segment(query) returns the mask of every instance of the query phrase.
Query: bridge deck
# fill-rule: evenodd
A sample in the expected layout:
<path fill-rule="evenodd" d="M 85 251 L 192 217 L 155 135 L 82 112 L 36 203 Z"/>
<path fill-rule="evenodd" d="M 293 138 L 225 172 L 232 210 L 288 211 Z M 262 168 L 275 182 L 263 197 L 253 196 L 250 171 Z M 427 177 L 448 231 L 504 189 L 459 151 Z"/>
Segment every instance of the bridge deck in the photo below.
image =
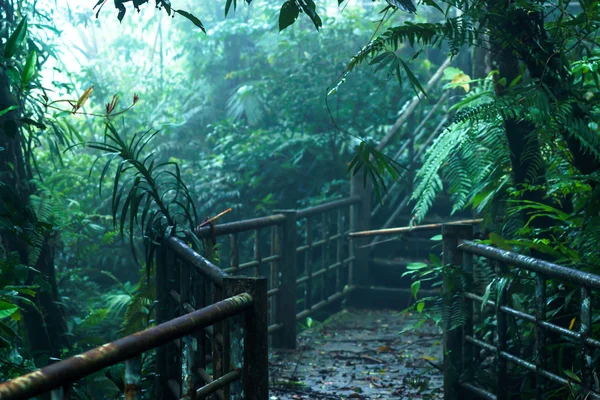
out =
<path fill-rule="evenodd" d="M 360 310 L 353 309 L 340 312 L 322 324 L 314 323 L 312 327 L 298 335 L 298 349 L 294 351 L 271 351 L 270 358 L 271 400 L 288 400 L 313 399 L 318 400 L 357 399 L 442 399 L 442 374 L 430 364 L 441 363 L 442 353 L 441 334 L 433 324 L 423 324 L 400 335 L 400 331 L 416 323 L 416 317 L 387 310 Z"/>

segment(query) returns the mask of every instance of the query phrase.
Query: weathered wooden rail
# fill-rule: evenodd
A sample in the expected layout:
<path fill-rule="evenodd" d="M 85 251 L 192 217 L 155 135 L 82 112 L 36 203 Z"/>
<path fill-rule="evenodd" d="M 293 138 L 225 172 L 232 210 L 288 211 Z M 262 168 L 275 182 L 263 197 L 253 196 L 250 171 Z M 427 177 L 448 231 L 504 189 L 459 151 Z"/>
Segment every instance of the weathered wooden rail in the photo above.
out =
<path fill-rule="evenodd" d="M 157 289 L 156 326 L 23 376 L 0 384 L 0 399 L 24 399 L 51 391 L 54 400 L 66 398 L 72 383 L 110 366 L 125 361 L 125 399 L 141 399 L 145 394 L 142 383 L 142 354 L 156 349 L 155 397 L 168 400 L 201 398 L 266 400 L 268 396 L 268 342 L 276 347 L 295 348 L 297 322 L 322 308 L 349 297 L 368 282 L 369 253 L 360 247 L 374 236 L 387 236 L 410 231 L 442 231 L 443 263 L 459 273 L 464 284 L 457 284 L 453 274 L 445 274 L 442 296 L 446 309 L 458 304 L 465 313 L 459 325 L 449 317 L 444 319 L 444 393 L 447 400 L 476 397 L 503 400 L 509 397 L 509 362 L 535 374 L 536 399 L 547 399 L 550 382 L 570 388 L 576 387 L 588 398 L 599 398 L 592 363 L 593 352 L 600 349 L 600 341 L 592 337 L 591 289 L 600 290 L 600 276 L 473 242 L 473 226 L 482 220 L 467 220 L 448 223 L 369 231 L 370 195 L 355 184 L 350 197 L 302 210 L 288 210 L 266 217 L 198 229 L 196 236 L 222 242 L 220 268 L 199 254 L 180 238 L 166 237 L 156 254 L 156 275 Z M 489 262 L 498 278 L 535 280 L 535 304 L 531 313 L 510 306 L 508 285 L 500 286 L 491 301 L 473 285 L 475 265 Z M 580 327 L 577 331 L 550 322 L 546 317 L 546 284 L 549 279 L 581 286 Z M 578 344 L 583 366 L 579 382 L 548 367 L 547 331 Z M 510 352 L 509 332 L 511 328 L 509 317 L 533 324 L 536 339 L 532 360 Z M 481 362 L 494 358 L 496 383 L 491 388 L 476 379 Z M 493 335 L 481 336 L 475 328 L 481 322 L 484 306 L 492 309 Z"/>
<path fill-rule="evenodd" d="M 359 216 L 360 197 L 350 197 L 302 210 L 288 210 L 266 217 L 201 228 L 196 231 L 196 236 L 202 239 L 217 239 L 221 268 L 216 266 L 177 238 L 168 238 L 157 253 L 156 266 L 158 299 L 157 322 L 167 321 L 218 301 L 236 291 L 226 285 L 228 274 L 265 276 L 266 294 L 265 309 L 258 322 L 263 323 L 274 347 L 296 348 L 296 323 L 317 310 L 342 299 L 351 292 L 355 258 L 346 238 Z M 164 399 L 178 399 L 190 396 L 197 384 L 194 377 L 198 376 L 204 385 L 213 385 L 217 382 L 223 382 L 216 393 L 217 399 L 229 399 L 235 390 L 229 386 L 231 374 L 235 373 L 236 356 L 240 343 L 231 339 L 232 329 L 229 321 L 223 320 L 187 339 L 169 344 L 157 351 L 157 392 L 162 394 Z M 266 384 L 267 372 L 261 371 L 261 380 Z M 314 285 L 318 279 L 322 282 L 317 293 Z M 212 377 L 206 368 L 212 362 Z M 198 349 L 194 357 L 190 357 L 193 348 Z M 229 240 L 221 243 L 220 239 L 227 236 Z M 261 351 L 267 354 L 266 346 Z"/>
<path fill-rule="evenodd" d="M 151 350 L 156 351 L 155 397 L 167 400 L 191 399 L 212 396 L 216 399 L 244 398 L 255 400 L 268 399 L 268 342 L 276 347 L 296 348 L 296 323 L 322 308 L 346 298 L 367 268 L 366 252 L 356 253 L 346 238 L 351 231 L 368 228 L 364 221 L 370 211 L 363 205 L 370 195 L 359 187 L 354 187 L 353 196 L 302 210 L 288 210 L 266 217 L 201 228 L 195 232 L 199 239 L 230 237 L 218 252 L 223 255 L 218 266 L 198 253 L 183 240 L 173 236 L 165 238 L 156 251 L 155 266 L 157 299 L 156 308 L 156 326 L 4 383 L 0 383 L 0 399 L 23 399 L 52 390 L 53 400 L 67 398 L 70 386 L 75 382 L 107 367 L 125 362 L 125 399 L 141 399 L 143 394 L 141 354 Z"/>
<path fill-rule="evenodd" d="M 443 242 L 443 264 L 458 266 L 464 278 L 464 285 L 455 284 L 450 277 L 444 280 L 444 300 L 449 308 L 458 300 L 465 313 L 463 323 L 455 328 L 450 326 L 450 321 L 446 321 L 444 336 L 444 369 L 445 399 L 451 400 L 476 397 L 503 400 L 509 397 L 509 362 L 535 374 L 535 399 L 546 399 L 549 395 L 549 381 L 572 391 L 578 387 L 582 398 L 600 398 L 600 393 L 594 390 L 594 377 L 592 359 L 594 350 L 600 349 L 600 342 L 592 337 L 592 314 L 591 289 L 600 289 L 600 276 L 471 241 L 473 227 L 466 225 L 444 225 L 442 230 Z M 476 255 L 492 266 L 498 279 L 509 277 L 516 281 L 535 280 L 535 304 L 532 314 L 509 306 L 509 284 L 501 284 L 497 286 L 495 301 L 486 299 L 474 286 L 474 259 Z M 579 315 L 580 327 L 578 332 L 549 322 L 546 313 L 546 293 L 548 280 L 573 284 L 580 287 L 580 310 Z M 548 350 L 547 332 L 558 334 L 564 341 L 569 340 L 579 349 L 582 370 L 579 381 L 551 370 L 548 360 Z M 509 317 L 534 324 L 535 346 L 532 360 L 527 360 L 509 351 Z M 481 350 L 494 357 L 496 384 L 491 388 L 483 387 L 475 381 L 475 371 L 481 367 Z M 481 323 L 483 304 L 494 310 L 494 337 L 478 337 L 473 327 Z"/>
<path fill-rule="evenodd" d="M 242 379 L 245 398 L 255 400 L 268 398 L 268 369 L 266 324 L 261 324 L 266 310 L 266 280 L 262 278 L 232 277 L 223 277 L 221 283 L 225 289 L 226 297 L 222 300 L 203 308 L 145 330 L 103 345 L 87 352 L 45 367 L 25 375 L 0 384 L 0 400 L 22 400 L 51 391 L 53 400 L 67 398 L 70 384 L 110 366 L 125 362 L 124 386 L 126 400 L 142 399 L 141 354 L 181 339 L 189 355 L 184 366 L 184 374 L 195 375 L 190 338 L 207 329 L 239 315 L 243 316 L 243 365 L 218 379 L 197 389 L 191 379 L 185 379 L 183 398 L 190 399 L 203 397 L 227 386 L 230 382 Z"/>
<path fill-rule="evenodd" d="M 362 215 L 360 209 L 362 199 L 359 195 L 301 210 L 286 210 L 267 217 L 218 225 L 213 228 L 204 227 L 196 231 L 196 236 L 200 238 L 216 237 L 220 247 L 221 264 L 225 273 L 248 274 L 268 277 L 268 331 L 274 347 L 295 348 L 297 321 L 302 320 L 321 308 L 341 300 L 351 293 L 359 275 L 363 272 L 357 262 L 360 258 L 347 240 L 348 234 L 359 227 Z M 223 242 L 218 240 L 225 236 L 230 237 Z M 165 315 L 166 320 L 173 316 Z M 366 263 L 361 266 L 366 269 Z"/>

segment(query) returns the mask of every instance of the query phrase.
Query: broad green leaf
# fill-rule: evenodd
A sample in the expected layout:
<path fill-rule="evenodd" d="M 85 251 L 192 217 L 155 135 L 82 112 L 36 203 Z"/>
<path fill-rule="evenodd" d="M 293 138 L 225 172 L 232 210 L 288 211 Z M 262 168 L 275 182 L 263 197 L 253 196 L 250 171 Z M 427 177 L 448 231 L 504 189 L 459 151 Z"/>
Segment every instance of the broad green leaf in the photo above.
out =
<path fill-rule="evenodd" d="M 299 0 L 299 3 L 302 9 L 309 17 L 313 22 L 317 30 L 321 27 L 322 27 L 322 23 L 321 19 L 316 12 L 316 6 L 313 0 Z"/>
<path fill-rule="evenodd" d="M 511 251 L 512 250 L 511 246 L 507 244 L 503 238 L 499 235 L 493 232 L 489 234 L 489 237 L 492 243 L 499 248 L 507 251 Z"/>
<path fill-rule="evenodd" d="M 19 293 L 19 294 L 31 296 L 35 296 L 36 292 L 36 290 L 40 288 L 37 286 L 6 286 L 5 289 L 8 290 L 13 290 Z"/>
<path fill-rule="evenodd" d="M 565 369 L 563 371 L 569 378 L 578 383 L 582 382 L 581 381 L 581 380 L 573 371 Z"/>
<path fill-rule="evenodd" d="M 422 301 L 416 304 L 416 308 L 418 313 L 422 313 L 422 312 L 424 309 L 425 303 Z"/>
<path fill-rule="evenodd" d="M 10 316 L 20 309 L 14 304 L 8 302 L 2 301 L 0 301 L 0 319 L 3 319 Z"/>
<path fill-rule="evenodd" d="M 0 117 L 6 114 L 11 111 L 19 108 L 18 106 L 14 105 L 13 106 L 9 106 L 8 108 L 1 110 L 0 111 Z"/>
<path fill-rule="evenodd" d="M 8 59 L 14 56 L 18 50 L 22 43 L 26 35 L 27 31 L 27 22 L 24 17 L 20 22 L 15 30 L 11 35 L 7 41 L 4 50 L 4 58 Z"/>
<path fill-rule="evenodd" d="M 190 13 L 186 11 L 182 10 L 175 10 L 175 12 L 181 15 L 192 22 L 192 23 L 198 27 L 205 33 L 206 33 L 206 31 L 201 21 L 197 17 Z"/>
<path fill-rule="evenodd" d="M 409 264 L 408 264 L 406 268 L 409 270 L 417 270 L 425 268 L 428 266 L 427 264 L 419 262 L 414 262 Z"/>
<path fill-rule="evenodd" d="M 296 4 L 295 0 L 288 0 L 282 5 L 279 16 L 279 31 L 281 31 L 293 24 L 298 17 L 300 11 L 297 4 Z"/>
<path fill-rule="evenodd" d="M 484 293 L 481 305 L 481 311 L 483 311 L 487 305 L 487 303 L 491 294 L 492 290 L 492 288 L 495 284 L 495 279 L 494 279 L 487 285 Z"/>
<path fill-rule="evenodd" d="M 311 328 L 313 324 L 313 322 L 314 322 L 312 318 L 308 317 L 306 319 L 306 324 L 308 328 Z"/>
<path fill-rule="evenodd" d="M 416 281 L 411 284 L 411 292 L 414 298 L 417 299 L 417 295 L 420 288 L 421 282 L 422 281 Z"/>
<path fill-rule="evenodd" d="M 37 54 L 35 50 L 32 50 L 28 56 L 24 67 L 21 76 L 21 87 L 26 88 L 35 74 L 36 70 Z"/>

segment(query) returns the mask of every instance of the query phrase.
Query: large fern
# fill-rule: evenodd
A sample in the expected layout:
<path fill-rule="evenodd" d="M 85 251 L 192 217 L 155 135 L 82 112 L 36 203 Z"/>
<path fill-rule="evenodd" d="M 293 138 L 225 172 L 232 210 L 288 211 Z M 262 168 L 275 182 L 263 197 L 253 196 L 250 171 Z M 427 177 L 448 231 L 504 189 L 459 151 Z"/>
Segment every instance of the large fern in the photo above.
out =
<path fill-rule="evenodd" d="M 482 84 L 469 92 L 463 101 L 456 106 L 460 111 L 454 120 L 434 142 L 427 151 L 423 165 L 415 177 L 416 183 L 412 198 L 416 203 L 414 208 L 417 221 L 421 221 L 430 209 L 436 197 L 443 190 L 442 177 L 448 182 L 448 188 L 453 204 L 453 212 L 460 210 L 478 194 L 474 189 L 481 189 L 480 182 L 491 182 L 493 176 L 500 178 L 505 171 L 503 167 L 510 160 L 504 133 L 502 120 L 497 113 L 490 114 L 490 110 L 495 108 L 495 98 L 492 77 L 488 77 Z M 495 115 L 491 119 L 488 115 Z"/>

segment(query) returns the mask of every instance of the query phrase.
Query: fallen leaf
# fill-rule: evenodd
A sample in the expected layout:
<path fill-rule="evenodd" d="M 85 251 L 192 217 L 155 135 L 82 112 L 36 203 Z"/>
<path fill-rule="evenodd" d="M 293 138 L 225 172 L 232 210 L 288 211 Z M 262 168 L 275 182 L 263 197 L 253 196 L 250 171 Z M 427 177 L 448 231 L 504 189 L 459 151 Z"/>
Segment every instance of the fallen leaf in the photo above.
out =
<path fill-rule="evenodd" d="M 379 346 L 377 350 L 377 353 L 390 352 L 394 351 L 390 348 L 390 347 L 386 345 L 381 345 L 383 346 Z"/>

